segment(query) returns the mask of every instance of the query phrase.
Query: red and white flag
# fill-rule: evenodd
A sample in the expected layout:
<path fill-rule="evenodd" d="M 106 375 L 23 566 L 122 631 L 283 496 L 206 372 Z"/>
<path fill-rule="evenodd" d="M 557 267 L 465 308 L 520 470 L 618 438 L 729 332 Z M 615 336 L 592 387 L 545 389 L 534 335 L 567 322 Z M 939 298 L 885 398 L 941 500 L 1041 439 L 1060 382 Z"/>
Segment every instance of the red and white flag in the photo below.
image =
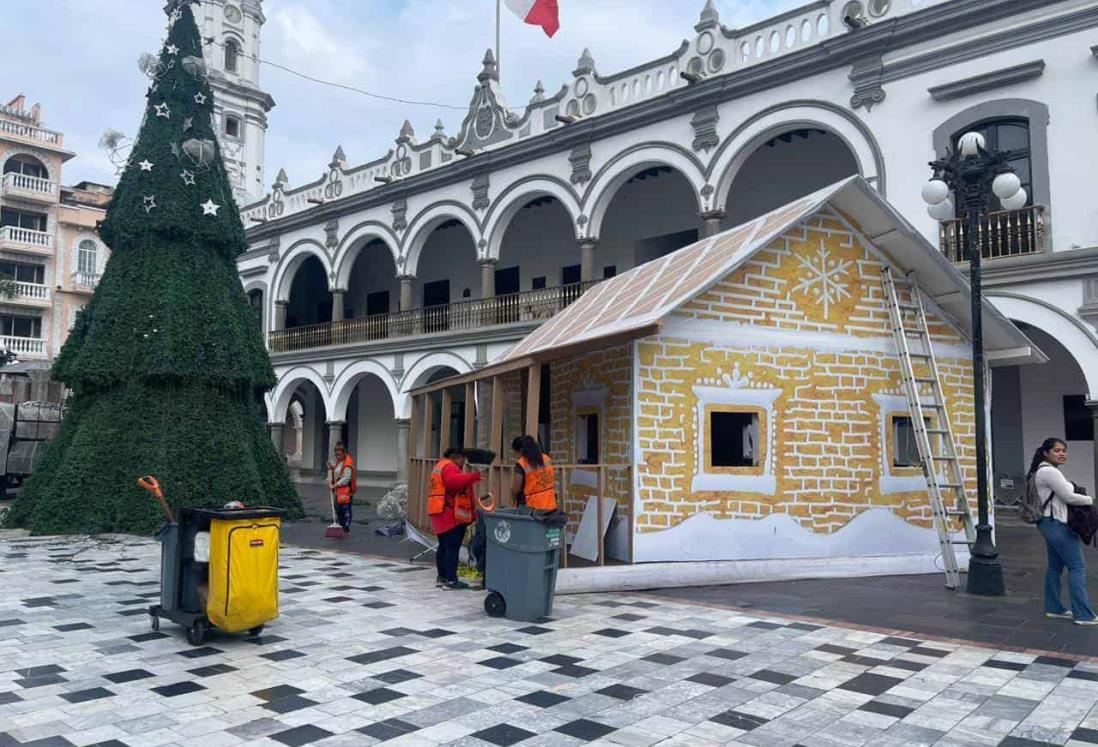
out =
<path fill-rule="evenodd" d="M 547 36 L 552 37 L 559 29 L 559 12 L 557 0 L 505 0 L 505 4 L 510 10 L 527 24 L 539 26 L 543 29 Z"/>

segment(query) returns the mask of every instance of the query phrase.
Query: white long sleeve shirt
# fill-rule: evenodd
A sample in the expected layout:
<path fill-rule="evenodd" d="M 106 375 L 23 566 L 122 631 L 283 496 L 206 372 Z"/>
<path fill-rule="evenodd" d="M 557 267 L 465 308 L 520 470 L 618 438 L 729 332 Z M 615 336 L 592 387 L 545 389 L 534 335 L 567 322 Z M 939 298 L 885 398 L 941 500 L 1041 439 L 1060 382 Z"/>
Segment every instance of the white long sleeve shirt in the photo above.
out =
<path fill-rule="evenodd" d="M 1076 493 L 1073 484 L 1053 465 L 1046 462 L 1039 467 L 1035 477 L 1036 488 L 1043 504 L 1053 496 L 1043 514 L 1063 523 L 1067 523 L 1068 505 L 1093 505 L 1093 497 Z"/>

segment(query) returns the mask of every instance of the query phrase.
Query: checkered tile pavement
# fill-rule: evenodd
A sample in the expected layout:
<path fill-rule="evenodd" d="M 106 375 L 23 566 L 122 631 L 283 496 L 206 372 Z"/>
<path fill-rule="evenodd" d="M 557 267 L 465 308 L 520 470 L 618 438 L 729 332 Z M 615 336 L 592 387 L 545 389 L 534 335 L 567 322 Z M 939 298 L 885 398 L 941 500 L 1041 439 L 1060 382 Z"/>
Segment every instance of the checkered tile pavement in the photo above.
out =
<path fill-rule="evenodd" d="M 180 629 L 166 622 L 159 633 L 150 632 L 146 608 L 158 596 L 158 545 L 133 538 L 14 538 L 0 542 L 0 747 L 203 745 L 500 745 L 729 745 L 834 747 L 844 745 L 1098 745 L 1098 665 L 845 629 L 624 595 L 559 597 L 552 620 L 535 625 L 486 618 L 480 593 L 435 591 L 432 569 L 320 551 L 283 548 L 281 615 L 259 639 L 213 634 L 202 648 L 188 646 Z"/>

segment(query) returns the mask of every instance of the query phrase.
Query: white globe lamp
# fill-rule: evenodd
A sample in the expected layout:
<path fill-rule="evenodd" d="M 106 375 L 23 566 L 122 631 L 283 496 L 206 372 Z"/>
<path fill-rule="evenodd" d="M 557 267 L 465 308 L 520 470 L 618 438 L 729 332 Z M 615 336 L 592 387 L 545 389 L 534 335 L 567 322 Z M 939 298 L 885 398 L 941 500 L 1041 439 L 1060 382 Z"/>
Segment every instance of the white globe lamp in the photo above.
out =
<path fill-rule="evenodd" d="M 932 179 L 923 185 L 921 194 L 924 201 L 927 205 L 936 205 L 947 199 L 949 195 L 949 187 L 942 179 Z"/>
<path fill-rule="evenodd" d="M 1021 182 L 1018 176 L 1013 173 L 1007 172 L 999 175 L 995 178 L 992 184 L 992 190 L 996 196 L 1001 200 L 1009 199 L 1015 195 L 1021 187 Z"/>
<path fill-rule="evenodd" d="M 1015 194 L 1005 199 L 1001 199 L 1001 204 L 1004 209 L 1009 210 L 1017 210 L 1025 207 L 1028 200 L 1028 195 L 1024 189 L 1019 189 Z"/>
<path fill-rule="evenodd" d="M 955 212 L 953 203 L 948 198 L 938 203 L 928 206 L 928 214 L 937 221 L 947 221 L 955 218 Z"/>
<path fill-rule="evenodd" d="M 959 149 L 962 156 L 967 157 L 975 156 L 979 154 L 979 150 L 986 147 L 986 140 L 984 136 L 977 132 L 968 132 L 961 137 L 958 144 Z"/>

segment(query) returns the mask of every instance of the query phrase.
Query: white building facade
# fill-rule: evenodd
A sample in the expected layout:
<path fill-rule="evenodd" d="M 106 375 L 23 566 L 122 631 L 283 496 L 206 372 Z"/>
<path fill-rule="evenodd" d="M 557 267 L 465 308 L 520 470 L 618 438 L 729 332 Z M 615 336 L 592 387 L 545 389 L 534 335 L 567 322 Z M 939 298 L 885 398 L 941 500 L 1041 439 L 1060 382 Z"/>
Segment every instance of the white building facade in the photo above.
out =
<path fill-rule="evenodd" d="M 502 99 L 491 52 L 484 59 L 467 116 L 452 136 L 441 124 L 424 138 L 406 123 L 383 158 L 353 166 L 338 148 L 322 180 L 292 186 L 281 171 L 269 194 L 245 208 L 250 250 L 239 259 L 240 275 L 267 334 L 279 384 L 267 399 L 272 435 L 303 477 L 317 479 L 332 438 L 348 441 L 364 481 L 382 485 L 405 477 L 411 389 L 437 378 L 482 367 L 596 282 L 751 218 L 850 175 L 859 173 L 953 259 L 960 260 L 955 224 L 928 218 L 919 193 L 932 161 L 966 131 L 980 129 L 993 146 L 1011 150 L 1031 204 L 987 216 L 981 236 L 987 294 L 1051 359 L 1043 366 L 997 368 L 993 380 L 994 460 L 999 498 L 1015 497 L 1031 450 L 1048 435 L 1068 438 L 1072 456 L 1067 472 L 1080 484 L 1097 484 L 1094 433 L 1098 395 L 1098 219 L 1086 182 L 1095 157 L 1089 134 L 1098 116 L 1092 80 L 1098 72 L 1098 1 L 1088 0 L 821 0 L 744 29 L 724 28 L 712 3 L 705 3 L 687 40 L 665 57 L 620 73 L 603 73 L 585 49 L 570 80 L 550 95 L 539 82 L 528 105 L 512 110 Z M 466 402 L 450 406 L 456 441 Z"/>

